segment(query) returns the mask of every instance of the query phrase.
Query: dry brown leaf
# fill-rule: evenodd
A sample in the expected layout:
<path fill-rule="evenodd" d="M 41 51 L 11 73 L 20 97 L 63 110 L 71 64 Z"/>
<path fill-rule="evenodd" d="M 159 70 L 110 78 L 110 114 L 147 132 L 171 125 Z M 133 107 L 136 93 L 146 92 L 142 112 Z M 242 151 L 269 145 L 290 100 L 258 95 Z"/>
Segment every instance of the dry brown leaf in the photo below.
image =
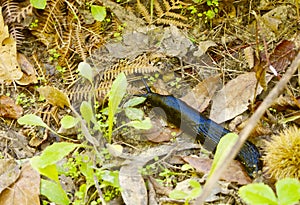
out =
<path fill-rule="evenodd" d="M 192 89 L 188 94 L 181 98 L 180 99 L 182 100 L 192 107 L 200 112 L 203 112 L 207 107 L 208 106 L 211 99 L 215 93 L 217 89 L 221 86 L 221 80 L 220 75 L 216 75 L 208 78 L 201 82 Z"/>
<path fill-rule="evenodd" d="M 10 97 L 6 96 L 0 96 L 0 116 L 6 118 L 17 119 L 22 116 L 23 110 L 21 106 L 16 104 L 15 103 Z"/>
<path fill-rule="evenodd" d="M 22 71 L 24 72 L 22 78 L 16 81 L 20 85 L 27 85 L 33 83 L 37 83 L 37 79 L 36 74 L 34 67 L 29 61 L 26 57 L 26 56 L 20 53 L 17 53 L 17 60 L 20 66 Z"/>
<path fill-rule="evenodd" d="M 153 125 L 151 129 L 147 130 L 143 130 L 139 131 L 139 133 L 146 137 L 148 141 L 155 142 L 153 143 L 167 142 L 171 140 L 173 138 L 179 135 L 181 132 L 179 129 L 175 128 L 166 127 L 163 125 L 161 120 L 157 118 L 153 118 L 151 119 L 152 125 Z"/>
<path fill-rule="evenodd" d="M 0 193 L 7 188 L 17 180 L 20 174 L 20 171 L 19 167 L 15 161 L 11 159 L 1 159 L 0 162 Z"/>
<path fill-rule="evenodd" d="M 252 182 L 251 178 L 248 175 L 241 164 L 237 161 L 233 160 L 229 165 L 225 172 L 222 174 L 221 179 L 230 182 L 235 182 L 239 184 L 239 185 L 243 185 L 248 184 Z M 208 174 L 211 168 L 211 167 L 213 160 L 208 158 L 202 158 L 195 156 L 185 156 L 187 157 L 183 157 L 183 160 L 190 164 L 191 166 L 195 168 L 197 172 L 204 174 Z"/>
<path fill-rule="evenodd" d="M 45 97 L 46 101 L 52 105 L 62 107 L 60 108 L 64 108 L 64 106 L 70 107 L 70 102 L 68 96 L 64 93 L 58 89 L 54 87 L 48 86 L 46 86 L 38 88 L 38 92 L 39 92 L 41 96 Z"/>
<path fill-rule="evenodd" d="M 2 14 L 2 9 L 0 6 L 0 60 L 1 61 L 0 66 L 0 83 L 7 82 L 11 82 L 17 80 L 21 78 L 23 74 L 18 64 L 16 56 L 17 55 L 16 50 L 16 43 L 14 39 L 10 37 L 9 38 L 8 26 L 3 24 L 5 23 L 4 22 Z"/>
<path fill-rule="evenodd" d="M 210 119 L 211 119 L 218 123 L 221 123 L 233 118 L 247 110 L 249 103 L 253 100 L 253 96 L 255 92 L 256 82 L 257 82 L 254 71 L 249 73 L 241 74 L 236 78 L 230 81 L 213 97 L 212 101 L 213 101 L 210 115 Z M 261 93 L 263 90 L 261 86 L 258 86 L 257 95 Z M 267 82 L 272 78 L 268 76 L 267 78 Z"/>
<path fill-rule="evenodd" d="M 32 168 L 30 164 L 28 163 L 27 163 L 22 166 L 21 173 L 18 179 L 11 187 L 6 189 L 1 193 L 0 198 L 0 205 L 38 205 L 40 204 L 39 196 L 40 192 L 40 176 L 38 172 Z"/>
<path fill-rule="evenodd" d="M 294 59 L 297 53 L 295 47 L 295 43 L 291 41 L 287 40 L 283 40 L 277 45 L 273 52 L 270 56 L 270 64 L 275 68 L 278 73 L 285 71 L 286 69 L 291 63 Z"/>

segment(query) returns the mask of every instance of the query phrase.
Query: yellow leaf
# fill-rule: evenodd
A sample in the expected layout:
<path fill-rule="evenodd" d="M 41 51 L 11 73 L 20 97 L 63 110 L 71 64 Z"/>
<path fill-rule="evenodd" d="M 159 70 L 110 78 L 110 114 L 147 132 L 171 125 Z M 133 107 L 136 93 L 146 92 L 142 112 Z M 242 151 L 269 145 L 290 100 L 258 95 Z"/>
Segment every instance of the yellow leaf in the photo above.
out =
<path fill-rule="evenodd" d="M 64 108 L 64 106 L 70 107 L 70 102 L 68 96 L 64 93 L 58 89 L 54 87 L 48 86 L 46 86 L 38 88 L 38 92 L 39 92 L 41 96 L 45 97 L 46 101 L 52 105 L 62 107 L 60 108 Z"/>

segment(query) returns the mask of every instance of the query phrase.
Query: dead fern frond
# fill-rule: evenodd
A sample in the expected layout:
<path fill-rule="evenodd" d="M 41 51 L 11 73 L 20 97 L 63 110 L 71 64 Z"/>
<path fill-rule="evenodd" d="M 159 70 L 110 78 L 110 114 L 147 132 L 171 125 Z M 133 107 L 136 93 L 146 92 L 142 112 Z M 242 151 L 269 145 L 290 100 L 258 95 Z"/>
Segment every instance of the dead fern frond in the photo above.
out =
<path fill-rule="evenodd" d="M 77 53 L 83 61 L 86 61 L 87 55 L 87 51 L 85 47 L 85 37 L 83 33 L 81 31 L 81 27 L 78 23 L 77 25 L 74 26 L 76 26 L 74 38 L 75 49 L 75 53 Z"/>
<path fill-rule="evenodd" d="M 141 13 L 144 18 L 146 22 L 150 24 L 151 22 L 151 17 L 147 9 L 140 1 L 141 0 L 137 0 L 137 10 Z"/>
<path fill-rule="evenodd" d="M 144 54 L 131 61 L 126 60 L 122 60 L 118 63 L 113 66 L 104 72 L 101 79 L 105 81 L 110 79 L 114 79 L 117 76 L 122 72 L 123 72 L 127 75 L 136 74 L 143 74 L 147 73 L 156 72 L 158 69 L 150 63 L 150 59 L 148 55 Z"/>
<path fill-rule="evenodd" d="M 10 35 L 14 38 L 18 47 L 20 47 L 22 44 L 25 38 L 24 34 L 22 33 L 23 27 L 23 26 L 17 23 L 13 23 L 9 25 L 9 31 Z"/>
<path fill-rule="evenodd" d="M 63 12 L 64 10 L 64 1 L 62 0 L 51 0 L 47 2 L 47 6 L 46 7 L 42 12 L 41 14 L 37 13 L 38 19 L 39 21 L 38 26 L 35 30 L 41 33 L 50 33 L 55 32 L 55 27 L 61 26 L 60 25 L 60 20 L 58 19 L 63 18 L 62 10 Z"/>
<path fill-rule="evenodd" d="M 171 24 L 178 27 L 184 28 L 188 28 L 191 26 L 189 25 L 173 19 L 157 19 L 157 22 L 158 24 L 171 25 Z"/>
<path fill-rule="evenodd" d="M 157 0 L 153 0 L 153 4 L 155 12 L 153 13 L 155 14 L 153 18 L 154 18 L 153 22 L 149 20 L 151 20 L 147 7 L 138 0 L 137 3 L 137 9 L 140 13 L 145 19 L 147 23 L 152 23 L 154 22 L 158 24 L 168 25 L 172 24 L 179 27 L 191 27 L 187 24 L 188 18 L 180 13 L 186 4 L 184 2 L 172 0 L 161 0 L 163 1 Z"/>
<path fill-rule="evenodd" d="M 20 8 L 19 9 L 18 3 L 15 2 L 11 0 L 7 0 L 6 2 L 5 0 L 2 6 L 3 12 L 3 16 L 6 24 L 14 23 L 18 17 Z"/>
<path fill-rule="evenodd" d="M 154 9 L 155 9 L 158 16 L 163 16 L 164 15 L 164 11 L 161 6 L 159 2 L 156 0 L 154 0 Z"/>

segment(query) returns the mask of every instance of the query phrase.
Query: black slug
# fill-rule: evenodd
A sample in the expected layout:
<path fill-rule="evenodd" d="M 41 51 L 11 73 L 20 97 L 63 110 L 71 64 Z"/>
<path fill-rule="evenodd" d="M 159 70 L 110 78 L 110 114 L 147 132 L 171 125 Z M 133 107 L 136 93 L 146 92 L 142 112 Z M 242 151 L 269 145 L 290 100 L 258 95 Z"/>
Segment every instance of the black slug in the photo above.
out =
<path fill-rule="evenodd" d="M 222 137 L 231 131 L 224 128 L 215 122 L 203 116 L 196 110 L 189 106 L 184 102 L 178 99 L 171 95 L 162 95 L 152 92 L 147 85 L 147 93 L 140 95 L 146 98 L 149 103 L 154 107 L 160 107 L 165 113 L 168 121 L 176 126 L 189 135 L 197 137 L 206 149 L 210 151 L 215 151 L 217 145 Z M 246 170 L 249 175 L 253 177 L 254 173 L 261 169 L 261 165 L 260 154 L 256 146 L 247 140 L 237 155 L 237 159 L 244 165 Z"/>

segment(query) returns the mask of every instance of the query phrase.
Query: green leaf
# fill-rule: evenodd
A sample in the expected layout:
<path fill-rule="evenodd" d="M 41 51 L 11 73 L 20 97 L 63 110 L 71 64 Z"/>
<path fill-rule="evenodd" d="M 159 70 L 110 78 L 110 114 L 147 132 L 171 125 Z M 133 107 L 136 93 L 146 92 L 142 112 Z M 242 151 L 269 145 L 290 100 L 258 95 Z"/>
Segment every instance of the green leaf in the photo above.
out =
<path fill-rule="evenodd" d="M 92 107 L 90 103 L 86 101 L 83 101 L 80 107 L 80 111 L 82 116 L 88 125 L 91 122 L 94 116 Z"/>
<path fill-rule="evenodd" d="M 150 129 L 152 126 L 152 124 L 150 118 L 146 118 L 142 121 L 137 121 L 139 120 L 129 122 L 128 125 L 129 126 L 131 126 L 137 129 L 141 129 L 146 130 Z"/>
<path fill-rule="evenodd" d="M 112 85 L 111 89 L 109 93 L 108 113 L 108 124 L 109 128 L 108 129 L 109 143 L 110 143 L 112 135 L 112 131 L 114 119 L 114 116 L 117 110 L 120 103 L 126 92 L 127 86 L 127 81 L 126 77 L 124 73 L 120 73 L 114 81 Z"/>
<path fill-rule="evenodd" d="M 95 20 L 99 21 L 103 21 L 105 19 L 106 15 L 106 8 L 102 6 L 94 5 L 91 6 L 91 10 L 92 16 L 93 16 Z"/>
<path fill-rule="evenodd" d="M 38 169 L 39 173 L 57 182 L 59 182 L 58 173 L 57 169 L 56 164 L 52 164 L 50 165 L 49 165 L 44 168 L 40 168 Z M 37 163 L 38 159 L 36 158 L 31 161 L 31 163 L 32 165 L 36 163 Z"/>
<path fill-rule="evenodd" d="M 223 165 L 221 164 L 224 159 L 224 156 L 227 155 L 228 151 L 229 153 L 233 147 L 238 139 L 238 135 L 234 133 L 229 133 L 222 137 L 217 147 L 213 162 L 209 175 L 209 178 L 215 170 L 220 166 Z"/>
<path fill-rule="evenodd" d="M 276 197 L 272 189 L 268 186 L 262 183 L 255 183 L 253 184 L 249 184 L 240 188 L 239 190 L 239 194 L 243 200 L 247 203 L 251 205 L 263 204 L 274 205 L 278 205 Z"/>
<path fill-rule="evenodd" d="M 66 193 L 63 189 L 59 183 L 57 183 L 47 180 L 41 179 L 41 195 L 43 195 L 47 197 L 50 201 L 55 203 L 59 205 L 68 205 L 70 204 L 70 200 L 68 198 Z"/>
<path fill-rule="evenodd" d="M 280 205 L 291 205 L 296 203 L 299 202 L 300 198 L 300 184 L 299 180 L 291 178 L 286 178 L 277 182 L 275 186 L 276 186 L 276 190 L 279 202 Z"/>
<path fill-rule="evenodd" d="M 88 63 L 84 62 L 80 62 L 78 66 L 79 74 L 83 77 L 90 81 L 91 84 L 93 84 L 93 71 L 91 67 Z"/>
<path fill-rule="evenodd" d="M 144 116 L 144 112 L 141 109 L 129 107 L 125 109 L 125 113 L 128 118 L 132 120 L 142 120 Z"/>
<path fill-rule="evenodd" d="M 181 190 L 175 190 L 177 189 L 173 190 L 169 193 L 169 197 L 172 199 L 180 200 L 181 199 L 185 199 L 188 195 L 187 193 Z"/>
<path fill-rule="evenodd" d="M 42 168 L 44 168 L 50 165 L 54 164 L 65 157 L 67 155 L 76 148 L 82 145 L 78 144 L 77 144 L 66 142 L 61 142 L 59 143 L 54 143 L 46 148 L 42 153 L 40 156 L 33 157 L 30 161 L 31 161 L 31 163 L 32 167 L 38 170 Z"/>
<path fill-rule="evenodd" d="M 133 98 L 132 98 L 125 103 L 123 107 L 125 108 L 129 107 L 133 107 L 142 103 L 147 99 L 144 97 L 135 97 Z"/>
<path fill-rule="evenodd" d="M 75 118 L 74 117 L 69 115 L 65 115 L 61 120 L 61 124 L 64 129 L 69 129 L 76 126 L 76 125 L 80 120 L 81 119 Z"/>
<path fill-rule="evenodd" d="M 33 114 L 27 114 L 23 116 L 18 119 L 17 121 L 20 125 L 24 125 L 39 126 L 46 128 L 51 130 L 43 121 L 40 117 Z"/>
<path fill-rule="evenodd" d="M 34 7 L 38 9 L 45 9 L 47 1 L 48 0 L 30 0 L 30 2 L 32 5 Z"/>

